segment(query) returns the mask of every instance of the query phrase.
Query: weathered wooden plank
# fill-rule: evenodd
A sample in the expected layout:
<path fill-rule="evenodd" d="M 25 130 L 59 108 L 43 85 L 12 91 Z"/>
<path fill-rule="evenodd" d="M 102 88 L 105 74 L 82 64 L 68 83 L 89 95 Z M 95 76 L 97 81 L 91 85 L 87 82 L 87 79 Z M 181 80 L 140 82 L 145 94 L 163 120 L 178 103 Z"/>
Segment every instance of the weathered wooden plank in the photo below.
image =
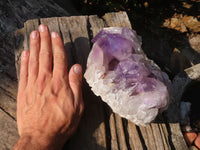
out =
<path fill-rule="evenodd" d="M 58 18 L 57 17 L 53 17 L 51 18 L 41 18 L 40 21 L 41 24 L 44 24 L 48 26 L 50 33 L 51 35 L 52 32 L 56 32 L 60 34 L 59 23 L 58 22 Z M 54 50 L 53 45 L 52 47 L 52 53 Z"/>
<path fill-rule="evenodd" d="M 68 67 L 70 70 L 71 66 L 75 63 L 75 61 L 72 50 L 72 44 L 70 35 L 69 30 L 68 23 L 67 25 L 68 20 L 69 19 L 65 17 L 61 17 L 59 18 L 58 19 L 59 25 L 61 34 L 63 39 L 64 44 L 66 53 L 67 55 L 68 63 Z"/>
<path fill-rule="evenodd" d="M 14 145 L 17 141 L 19 137 L 18 134 L 16 121 L 9 117 L 5 112 L 0 109 L 0 149 L 3 150 L 10 150 L 12 149 Z"/>
<path fill-rule="evenodd" d="M 105 27 L 106 27 L 106 26 L 105 22 L 96 15 L 91 15 L 93 16 L 89 16 L 89 22 L 91 26 L 93 37 L 96 36 L 97 33 Z"/>
<path fill-rule="evenodd" d="M 170 143 L 174 145 L 172 146 L 177 150 L 186 150 L 188 149 L 183 137 L 180 127 L 180 124 L 178 123 L 169 123 L 170 130 L 171 136 L 171 142 L 173 143 Z"/>
<path fill-rule="evenodd" d="M 17 85 L 17 81 L 12 79 L 5 74 L 4 73 L 0 73 L 0 108 L 2 109 L 12 117 L 10 118 L 16 118 L 16 105 Z"/>
<path fill-rule="evenodd" d="M 29 43 L 30 39 L 30 33 L 34 30 L 38 30 L 38 27 L 39 23 L 38 19 L 32 19 L 34 20 L 29 20 L 24 23 L 24 28 L 26 29 L 25 34 L 24 49 L 25 49 L 29 50 L 30 48 L 30 41 Z"/>
<path fill-rule="evenodd" d="M 166 139 L 162 139 L 162 137 L 157 123 L 152 123 L 151 126 L 153 134 L 155 141 L 156 149 L 159 150 L 164 150 L 166 148 L 163 141 L 164 140 Z"/>
<path fill-rule="evenodd" d="M 135 124 L 129 121 L 128 120 L 127 131 L 128 129 L 129 140 L 130 148 L 133 150 L 143 150 L 143 148 L 141 140 L 139 136 L 138 131 Z"/>
<path fill-rule="evenodd" d="M 182 135 L 180 135 L 181 130 L 176 127 L 178 126 L 174 125 L 174 130 L 178 130 L 176 132 L 180 133 L 178 137 L 175 133 L 175 135 L 172 135 L 171 130 L 171 128 L 167 129 L 165 123 L 150 123 L 152 124 L 146 126 L 146 127 L 139 126 L 141 132 L 144 143 L 143 147 L 148 147 L 146 148 L 154 150 L 170 149 L 174 149 L 179 150 L 183 149 L 184 150 L 188 149 L 186 145 Z M 176 144 L 173 143 L 176 142 Z M 177 124 L 179 123 L 174 123 Z M 171 123 L 170 124 L 171 126 Z"/>
<path fill-rule="evenodd" d="M 90 50 L 90 44 L 88 32 L 88 16 L 81 16 L 77 18 L 76 16 L 73 16 L 69 18 L 68 23 L 70 33 L 73 44 L 74 42 L 75 59 L 76 63 L 78 63 L 82 65 L 83 69 L 84 72 L 86 68 L 87 58 L 89 54 Z"/>
<path fill-rule="evenodd" d="M 0 108 L 2 109 L 14 118 L 16 119 L 16 99 L 13 98 L 8 95 L 4 90 L 0 88 Z"/>
<path fill-rule="evenodd" d="M 148 148 L 150 148 L 150 144 L 148 139 L 148 135 L 146 131 L 146 128 L 142 126 L 139 127 L 139 128 L 141 132 L 142 137 L 144 141 L 143 145 L 144 143 L 145 145 L 144 146 Z"/>
<path fill-rule="evenodd" d="M 153 132 L 151 126 L 151 124 L 150 124 L 145 127 L 146 129 L 146 131 L 148 138 L 149 149 L 156 150 L 157 149 L 155 144 L 155 140 L 156 140 L 154 137 Z"/>
<path fill-rule="evenodd" d="M 84 96 L 85 108 L 85 110 L 80 123 L 78 130 L 77 130 L 75 135 L 70 139 L 65 148 L 66 150 L 68 149 L 77 150 L 81 149 L 82 150 L 94 150 L 92 149 L 99 150 L 106 150 L 107 145 L 106 144 L 106 134 L 105 130 L 104 117 L 102 111 L 102 102 L 88 89 L 84 89 L 86 90 L 82 90 L 88 94 Z"/>
<path fill-rule="evenodd" d="M 12 79 L 5 74 L 4 73 L 0 73 L 0 81 L 1 85 L 0 83 L 0 88 L 4 90 L 7 94 L 8 95 L 14 99 L 16 99 L 17 95 L 17 81 Z"/>
<path fill-rule="evenodd" d="M 117 131 L 116 130 L 115 117 L 114 113 L 111 111 L 110 112 L 109 125 L 110 126 L 106 128 L 110 128 L 111 139 L 110 143 L 111 147 L 111 149 L 115 150 L 119 150 L 118 140 L 117 137 L 117 132 L 116 134 Z"/>
<path fill-rule="evenodd" d="M 94 150 L 92 149 L 102 150 L 106 149 L 106 133 L 104 119 L 104 114 L 102 106 L 102 101 L 92 93 L 86 82 L 84 82 L 83 87 L 83 95 L 85 103 L 85 111 L 81 120 L 80 125 L 76 133 L 72 139 L 70 140 L 66 146 L 66 149 L 71 149 Z M 85 68 L 88 55 L 90 51 L 90 45 L 87 25 L 88 27 L 88 17 L 86 16 L 81 16 L 77 17 L 70 17 L 64 20 L 66 24 L 65 26 L 68 28 L 71 40 L 72 44 L 73 42 L 73 48 L 72 46 L 73 53 L 75 60 L 74 62 L 81 64 L 84 72 Z M 77 144 L 77 141 L 79 141 L 79 144 Z"/>
<path fill-rule="evenodd" d="M 51 32 L 56 32 L 60 33 L 59 25 L 58 22 L 58 18 L 57 17 L 53 17 L 51 18 L 41 18 L 40 21 L 41 24 L 45 24 L 49 26 L 48 27 L 51 34 Z"/>
<path fill-rule="evenodd" d="M 123 149 L 124 150 L 128 150 L 127 144 L 126 143 L 126 139 L 123 126 L 122 119 L 118 114 L 115 114 L 116 128 L 118 141 L 119 147 L 120 150 Z"/>
<path fill-rule="evenodd" d="M 120 12 L 116 13 L 108 13 L 103 16 L 104 19 L 106 24 L 108 25 L 106 26 L 110 26 L 113 27 L 111 26 L 126 27 L 131 28 L 131 24 L 128 18 L 128 16 L 126 12 Z"/>
<path fill-rule="evenodd" d="M 158 125 L 162 139 L 165 149 L 171 149 L 168 137 L 169 137 L 169 132 L 168 134 L 167 128 L 165 123 L 159 123 Z"/>

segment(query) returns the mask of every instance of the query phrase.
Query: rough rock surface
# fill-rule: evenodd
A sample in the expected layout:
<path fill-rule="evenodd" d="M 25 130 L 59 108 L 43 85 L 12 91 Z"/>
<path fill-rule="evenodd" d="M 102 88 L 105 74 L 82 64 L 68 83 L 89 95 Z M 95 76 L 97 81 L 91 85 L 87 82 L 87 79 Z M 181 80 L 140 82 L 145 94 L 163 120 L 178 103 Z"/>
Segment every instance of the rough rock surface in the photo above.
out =
<path fill-rule="evenodd" d="M 148 59 L 144 53 L 141 47 L 141 42 L 138 37 L 135 31 L 126 28 L 114 27 L 105 28 L 97 34 L 94 38 L 92 42 L 94 43 L 92 50 L 89 55 L 87 65 L 87 69 L 84 76 L 89 84 L 92 88 L 92 90 L 96 95 L 101 96 L 102 100 L 106 102 L 113 110 L 113 111 L 139 125 L 145 125 L 151 122 L 156 117 L 159 112 L 166 109 L 169 103 L 169 92 L 171 83 L 166 74 L 160 70 L 160 69 L 153 61 Z"/>

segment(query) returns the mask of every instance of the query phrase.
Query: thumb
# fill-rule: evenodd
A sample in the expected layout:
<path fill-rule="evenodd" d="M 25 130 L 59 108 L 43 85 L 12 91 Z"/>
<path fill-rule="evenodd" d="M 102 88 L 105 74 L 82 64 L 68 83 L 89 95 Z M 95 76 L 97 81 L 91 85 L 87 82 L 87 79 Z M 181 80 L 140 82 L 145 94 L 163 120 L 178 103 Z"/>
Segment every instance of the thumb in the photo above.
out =
<path fill-rule="evenodd" d="M 74 95 L 75 101 L 75 105 L 77 105 L 82 99 L 82 69 L 81 65 L 77 64 L 76 64 L 72 66 L 69 73 L 69 83 L 71 88 Z"/>

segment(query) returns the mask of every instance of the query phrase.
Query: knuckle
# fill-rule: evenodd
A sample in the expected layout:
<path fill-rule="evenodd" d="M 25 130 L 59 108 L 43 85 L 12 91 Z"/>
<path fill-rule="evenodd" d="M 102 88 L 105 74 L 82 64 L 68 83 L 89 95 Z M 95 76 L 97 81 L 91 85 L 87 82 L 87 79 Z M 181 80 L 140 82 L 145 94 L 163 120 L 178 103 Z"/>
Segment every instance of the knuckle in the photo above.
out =
<path fill-rule="evenodd" d="M 42 58 L 45 57 L 50 57 L 51 55 L 51 54 L 50 50 L 49 50 L 42 48 L 40 52 L 40 56 L 42 56 Z"/>
<path fill-rule="evenodd" d="M 39 61 L 37 61 L 39 60 L 34 57 L 31 57 L 29 61 L 29 65 L 32 65 L 30 66 L 37 64 L 38 64 Z"/>
<path fill-rule="evenodd" d="M 56 94 L 62 89 L 63 85 L 63 83 L 59 78 L 57 79 L 54 78 L 53 81 L 53 87 L 52 85 L 51 89 L 54 94 Z"/>
<path fill-rule="evenodd" d="M 55 59 L 57 63 L 63 63 L 66 59 L 65 55 L 61 53 L 55 53 L 54 55 L 54 59 Z"/>

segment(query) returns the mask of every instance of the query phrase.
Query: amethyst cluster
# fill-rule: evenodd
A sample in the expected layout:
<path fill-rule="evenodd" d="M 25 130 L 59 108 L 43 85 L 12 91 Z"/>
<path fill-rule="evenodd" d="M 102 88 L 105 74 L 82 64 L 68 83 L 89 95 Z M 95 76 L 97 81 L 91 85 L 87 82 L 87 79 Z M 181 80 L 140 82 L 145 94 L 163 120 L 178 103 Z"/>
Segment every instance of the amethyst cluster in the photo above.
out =
<path fill-rule="evenodd" d="M 151 60 L 147 58 L 143 51 L 141 47 L 141 41 L 137 35 L 135 31 L 128 28 L 114 27 L 105 28 L 98 33 L 93 39 L 93 47 L 89 55 L 87 63 L 87 68 L 84 76 L 86 80 L 91 87 L 92 91 L 98 96 L 101 96 L 102 100 L 108 104 L 112 109 L 116 113 L 125 118 L 130 120 L 138 125 L 146 125 L 154 120 L 158 113 L 166 109 L 169 103 L 169 92 L 171 84 L 166 73 L 162 72 L 158 66 Z"/>

